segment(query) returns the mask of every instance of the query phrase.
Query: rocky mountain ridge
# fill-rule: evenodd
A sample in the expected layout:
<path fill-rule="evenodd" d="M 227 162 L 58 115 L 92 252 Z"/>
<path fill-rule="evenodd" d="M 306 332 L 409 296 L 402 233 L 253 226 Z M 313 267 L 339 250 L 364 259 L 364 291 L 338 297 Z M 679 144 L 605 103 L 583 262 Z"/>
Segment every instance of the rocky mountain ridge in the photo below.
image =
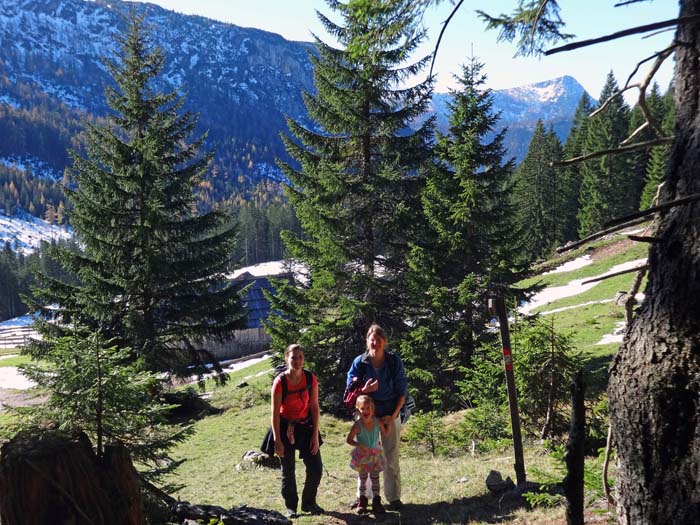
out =
<path fill-rule="evenodd" d="M 132 9 L 145 15 L 156 44 L 165 51 L 166 61 L 160 88 L 168 90 L 181 86 L 186 95 L 186 108 L 200 115 L 199 132 L 209 131 L 208 145 L 216 149 L 221 193 L 230 193 L 232 185 L 249 183 L 263 178 L 280 176 L 273 159 L 286 156 L 278 135 L 286 130 L 285 117 L 307 122 L 301 92 L 313 90 L 312 69 L 308 54 L 313 51 L 313 44 L 287 41 L 279 35 L 195 16 L 179 14 L 151 4 L 96 0 L 0 0 L 0 127 L 3 119 L 2 111 L 13 113 L 33 111 L 17 89 L 36 90 L 55 104 L 60 103 L 73 113 L 81 112 L 98 117 L 105 115 L 104 86 L 111 82 L 102 57 L 113 58 L 116 52 L 115 37 L 124 26 L 124 18 Z M 494 109 L 501 112 L 503 126 L 509 127 L 507 146 L 518 161 L 523 157 L 537 118 L 541 118 L 564 139 L 583 88 L 570 76 L 540 84 L 494 91 Z M 23 159 L 29 138 L 0 147 L 0 158 Z M 438 128 L 445 129 L 448 94 L 435 94 L 433 106 L 438 116 Z M 31 155 L 53 165 L 58 176 L 64 170 L 67 156 L 54 154 L 48 159 L 32 150 Z M 63 129 L 54 142 L 74 148 Z"/>

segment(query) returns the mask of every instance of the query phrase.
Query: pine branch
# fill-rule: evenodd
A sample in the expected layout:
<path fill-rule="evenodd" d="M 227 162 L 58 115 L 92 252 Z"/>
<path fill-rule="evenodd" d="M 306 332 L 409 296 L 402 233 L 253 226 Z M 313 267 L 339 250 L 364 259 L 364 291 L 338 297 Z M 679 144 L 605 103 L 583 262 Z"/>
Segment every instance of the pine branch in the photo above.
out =
<path fill-rule="evenodd" d="M 643 33 L 660 29 L 685 24 L 689 24 L 694 23 L 700 20 L 700 15 L 693 15 L 640 26 L 631 28 L 600 37 L 595 38 L 569 44 L 550 49 L 544 52 L 546 56 L 557 53 L 569 51 L 592 45 L 617 39 L 636 34 Z"/>
<path fill-rule="evenodd" d="M 619 154 L 626 153 L 642 149 L 646 149 L 660 145 L 669 144 L 674 141 L 674 137 L 664 137 L 660 138 L 619 147 L 601 150 L 577 157 L 560 161 L 552 162 L 550 166 L 566 166 L 582 162 L 607 155 Z"/>

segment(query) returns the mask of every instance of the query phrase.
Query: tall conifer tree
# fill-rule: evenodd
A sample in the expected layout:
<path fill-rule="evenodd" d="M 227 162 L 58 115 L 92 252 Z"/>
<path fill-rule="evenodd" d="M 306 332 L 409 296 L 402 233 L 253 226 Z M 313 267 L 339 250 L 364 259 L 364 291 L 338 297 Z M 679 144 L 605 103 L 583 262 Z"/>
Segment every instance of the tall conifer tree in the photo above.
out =
<path fill-rule="evenodd" d="M 292 120 L 287 121 L 292 137 L 283 137 L 288 151 L 299 165 L 280 163 L 289 180 L 288 195 L 302 226 L 303 236 L 286 235 L 287 255 L 301 262 L 307 270 L 306 278 L 296 283 L 301 289 L 280 285 L 272 307 L 280 314 L 271 318 L 270 331 L 278 349 L 295 340 L 307 346 L 306 359 L 312 361 L 328 395 L 343 389 L 337 378 L 346 372 L 353 358 L 364 349 L 364 334 L 371 323 L 377 321 L 388 331 L 390 343 L 395 349 L 405 327 L 405 257 L 408 243 L 417 222 L 418 193 L 422 180 L 418 169 L 430 155 L 431 119 L 414 131 L 409 131 L 409 123 L 424 113 L 430 100 L 431 84 L 428 80 L 406 88 L 405 84 L 427 64 L 428 57 L 410 63 L 409 58 L 424 36 L 414 21 L 416 5 L 409 0 L 385 0 L 373 2 L 351 0 L 346 3 L 328 1 L 329 7 L 343 20 L 340 24 L 319 13 L 320 21 L 341 46 L 340 50 L 316 39 L 319 57 L 312 56 L 316 94 L 304 96 L 314 127 L 306 127 Z"/>
<path fill-rule="evenodd" d="M 633 211 L 636 204 L 629 192 L 630 165 L 628 157 L 620 155 L 607 155 L 585 162 L 582 168 L 582 183 L 580 195 L 579 224 L 579 235 L 582 237 L 600 229 L 606 221 Z M 629 108 L 619 95 L 613 99 L 602 111 L 589 121 L 584 146 L 584 154 L 617 147 L 627 136 L 629 125 Z M 618 91 L 617 83 L 612 72 L 609 72 L 600 97 L 601 104 Z"/>
<path fill-rule="evenodd" d="M 562 234 L 565 241 L 578 239 L 578 221 L 577 216 L 579 209 L 579 196 L 582 177 L 581 164 L 573 164 L 560 169 L 562 184 L 562 199 L 564 203 L 562 214 Z M 570 159 L 580 156 L 583 152 L 589 119 L 589 115 L 592 110 L 592 102 L 588 94 L 584 92 L 579 101 L 569 134 L 563 148 L 563 159 Z"/>
<path fill-rule="evenodd" d="M 654 202 L 659 186 L 665 179 L 670 153 L 670 146 L 665 145 L 652 148 L 646 168 L 645 183 L 640 200 L 640 210 L 653 206 Z M 673 87 L 671 87 L 661 100 L 661 114 L 657 116 L 657 122 L 660 122 L 663 133 L 667 136 L 672 136 L 675 123 L 675 105 L 673 99 Z"/>
<path fill-rule="evenodd" d="M 457 407 L 456 381 L 463 377 L 462 367 L 468 366 L 475 351 L 486 337 L 487 297 L 492 293 L 513 294 L 509 286 L 523 276 L 516 271 L 520 238 L 510 202 L 510 187 L 515 161 L 505 159 L 504 130 L 497 130 L 499 115 L 494 113 L 491 91 L 483 87 L 485 80 L 480 63 L 473 58 L 457 79 L 461 89 L 452 93 L 454 100 L 450 104 L 449 135 L 439 135 L 435 149 L 436 163 L 428 176 L 421 198 L 429 234 L 413 245 L 410 260 L 415 309 L 411 321 L 412 330 L 403 352 L 413 384 L 421 391 L 431 393 L 432 402 L 444 409 Z"/>
<path fill-rule="evenodd" d="M 165 62 L 163 52 L 152 47 L 143 18 L 131 16 L 125 34 L 118 39 L 122 50 L 118 61 L 106 62 L 116 85 L 107 87 L 106 98 L 113 112 L 105 126 L 89 125 L 86 158 L 73 154 L 72 176 L 77 186 L 68 192 L 72 207 L 71 221 L 83 249 L 80 254 L 60 248 L 58 254 L 65 267 L 76 274 L 80 284 L 74 285 L 44 276 L 35 309 L 63 320 L 70 326 L 39 323 L 45 340 L 30 351 L 40 358 L 45 344 L 52 344 L 67 330 L 81 324 L 114 341 L 117 346 L 131 348 L 131 361 L 139 361 L 146 370 L 181 373 L 202 371 L 210 357 L 202 347 L 206 339 L 229 337 L 240 324 L 242 313 L 237 290 L 228 283 L 226 275 L 236 231 L 229 214 L 220 209 L 201 215 L 196 212 L 193 189 L 209 167 L 211 155 L 201 153 L 204 136 L 189 143 L 197 118 L 181 111 L 183 99 L 178 92 L 158 93 L 154 86 Z M 46 305 L 58 305 L 58 311 L 48 309 Z"/>
<path fill-rule="evenodd" d="M 647 169 L 652 155 L 653 149 L 643 149 L 630 154 L 630 175 L 628 181 L 629 190 L 631 199 L 636 203 L 634 207 L 638 208 L 643 189 L 645 185 Z M 663 99 L 660 93 L 658 84 L 654 83 L 650 92 L 646 97 L 646 105 L 659 126 L 663 125 L 665 113 Z M 642 126 L 646 120 L 639 104 L 635 104 L 630 114 L 630 122 L 628 134 L 632 134 Z M 635 136 L 635 142 L 646 141 L 656 138 L 656 134 L 648 125 L 641 130 L 637 132 Z"/>
<path fill-rule="evenodd" d="M 518 221 L 524 237 L 524 246 L 521 252 L 524 259 L 528 262 L 547 256 L 556 245 L 561 244 L 564 239 L 563 228 L 563 213 L 565 209 L 566 192 L 558 170 L 551 165 L 562 158 L 562 146 L 553 130 L 546 132 L 542 121 L 538 120 L 526 157 L 518 168 L 515 180 L 514 199 Z"/>

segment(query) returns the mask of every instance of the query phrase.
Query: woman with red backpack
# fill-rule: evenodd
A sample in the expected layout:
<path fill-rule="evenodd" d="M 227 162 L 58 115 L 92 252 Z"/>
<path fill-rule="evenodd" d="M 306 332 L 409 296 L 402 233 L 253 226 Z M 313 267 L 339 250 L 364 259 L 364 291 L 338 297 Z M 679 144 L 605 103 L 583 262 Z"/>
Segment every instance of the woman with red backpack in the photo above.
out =
<path fill-rule="evenodd" d="M 281 458 L 281 492 L 285 502 L 287 518 L 297 517 L 298 495 L 295 474 L 295 451 L 297 450 L 306 467 L 306 477 L 301 499 L 301 511 L 313 514 L 321 514 L 325 511 L 316 503 L 317 491 L 322 475 L 322 463 L 320 450 L 318 384 L 316 376 L 312 373 L 303 369 L 304 361 L 303 348 L 297 344 L 290 344 L 285 351 L 286 370 L 274 379 L 271 394 L 271 430 L 274 441 L 274 453 Z"/>

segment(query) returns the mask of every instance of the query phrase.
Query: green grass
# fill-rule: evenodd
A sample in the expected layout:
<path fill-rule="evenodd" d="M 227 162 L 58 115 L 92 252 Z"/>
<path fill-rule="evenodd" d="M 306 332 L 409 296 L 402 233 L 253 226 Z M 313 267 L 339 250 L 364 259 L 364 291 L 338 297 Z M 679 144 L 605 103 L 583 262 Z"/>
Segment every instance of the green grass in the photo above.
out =
<path fill-rule="evenodd" d="M 519 286 L 523 288 L 538 283 L 547 286 L 560 286 L 568 284 L 572 280 L 596 276 L 604 273 L 611 269 L 612 267 L 622 263 L 646 257 L 649 248 L 643 243 L 636 243 L 630 248 L 618 254 L 595 261 L 588 265 L 569 272 L 563 272 L 545 275 L 539 275 L 522 281 Z M 560 265 L 572 259 L 567 259 L 559 262 Z"/>
<path fill-rule="evenodd" d="M 31 359 L 29 356 L 17 355 L 17 356 L 1 359 L 0 360 L 0 367 L 7 367 L 9 366 L 16 367 L 27 364 L 33 361 Z M 9 353 L 4 355 L 10 355 Z"/>
<path fill-rule="evenodd" d="M 18 348 L 11 347 L 9 348 L 0 348 L 0 356 L 8 355 L 19 354 L 21 350 Z"/>

